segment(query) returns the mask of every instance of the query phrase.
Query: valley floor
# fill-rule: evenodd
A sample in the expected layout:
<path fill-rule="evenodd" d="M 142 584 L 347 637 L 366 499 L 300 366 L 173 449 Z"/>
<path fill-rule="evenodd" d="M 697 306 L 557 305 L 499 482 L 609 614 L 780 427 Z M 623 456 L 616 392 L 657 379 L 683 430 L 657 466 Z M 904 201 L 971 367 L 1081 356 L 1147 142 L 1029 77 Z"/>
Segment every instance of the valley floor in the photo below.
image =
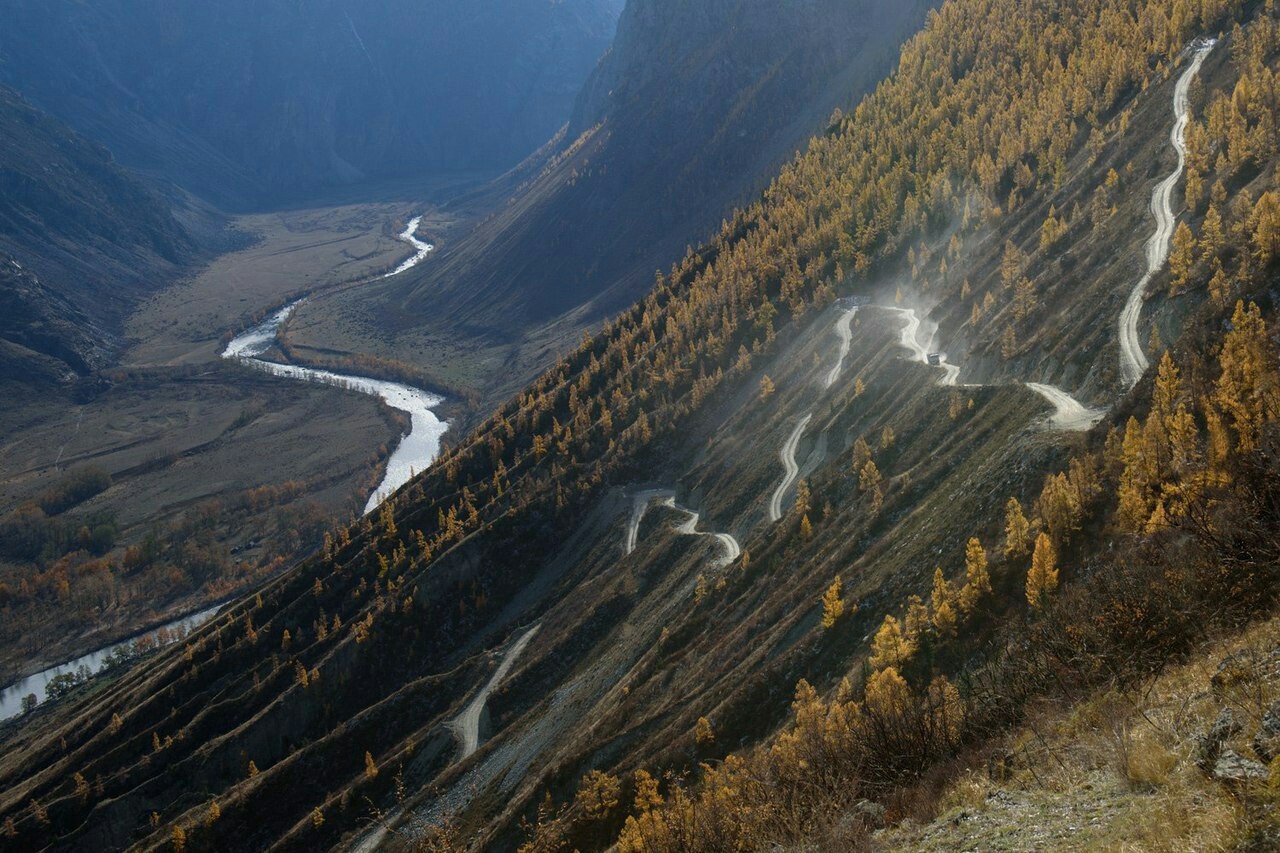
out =
<path fill-rule="evenodd" d="M 202 270 L 164 290 L 139 307 L 125 327 L 127 346 L 116 367 L 69 390 L 24 394 L 0 416 L 0 506 L 6 513 L 32 501 L 74 472 L 90 469 L 110 475 L 110 488 L 54 518 L 75 526 L 111 519 L 115 549 L 89 566 L 100 578 L 84 582 L 85 561 L 70 555 L 37 568 L 29 561 L 0 556 L 0 584 L 31 591 L 31 603 L 15 605 L 0 635 L 0 682 L 76 656 L 171 617 L 221 600 L 315 547 L 319 531 L 360 512 L 384 462 L 403 430 L 402 418 L 369 396 L 275 379 L 221 359 L 226 340 L 290 298 L 376 277 L 403 261 L 408 248 L 399 236 L 407 219 L 425 212 L 420 204 L 386 201 L 326 205 L 238 217 L 231 227 L 244 235 L 248 247 L 220 256 Z M 198 529 L 201 555 L 185 554 L 164 567 L 124 568 L 126 548 L 156 537 L 167 547 L 193 534 Z M 419 233 L 434 237 L 451 220 L 428 208 Z"/>

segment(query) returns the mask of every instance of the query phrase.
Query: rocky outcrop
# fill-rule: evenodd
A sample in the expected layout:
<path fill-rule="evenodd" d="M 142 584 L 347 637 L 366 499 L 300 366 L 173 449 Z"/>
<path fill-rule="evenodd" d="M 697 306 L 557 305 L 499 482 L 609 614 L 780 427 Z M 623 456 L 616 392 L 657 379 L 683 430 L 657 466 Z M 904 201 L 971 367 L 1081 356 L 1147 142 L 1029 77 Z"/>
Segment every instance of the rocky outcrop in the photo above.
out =
<path fill-rule="evenodd" d="M 1264 762 L 1269 764 L 1280 756 L 1280 700 L 1274 702 L 1263 715 L 1260 727 L 1252 741 L 1252 748 L 1256 755 Z"/>

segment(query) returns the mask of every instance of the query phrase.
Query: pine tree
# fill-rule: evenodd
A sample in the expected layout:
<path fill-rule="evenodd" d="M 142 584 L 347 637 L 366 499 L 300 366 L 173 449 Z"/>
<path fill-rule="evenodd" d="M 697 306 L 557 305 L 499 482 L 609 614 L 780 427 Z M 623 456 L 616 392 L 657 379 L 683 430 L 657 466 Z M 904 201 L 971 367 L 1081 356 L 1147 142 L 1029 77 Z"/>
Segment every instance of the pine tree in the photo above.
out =
<path fill-rule="evenodd" d="M 830 586 L 825 591 L 821 599 L 822 603 L 822 618 L 821 622 L 824 629 L 830 629 L 845 612 L 845 603 L 842 598 L 842 580 L 838 575 Z"/>
<path fill-rule="evenodd" d="M 967 615 L 973 611 L 982 598 L 991 594 L 992 589 L 986 552 L 978 538 L 974 537 L 969 539 L 965 550 L 966 573 L 966 582 L 960 594 L 959 601 L 960 610 Z"/>
<path fill-rule="evenodd" d="M 1041 608 L 1048 597 L 1058 586 L 1057 554 L 1054 544 L 1048 535 L 1042 532 L 1037 538 L 1031 566 L 1026 579 L 1026 598 L 1032 608 Z"/>

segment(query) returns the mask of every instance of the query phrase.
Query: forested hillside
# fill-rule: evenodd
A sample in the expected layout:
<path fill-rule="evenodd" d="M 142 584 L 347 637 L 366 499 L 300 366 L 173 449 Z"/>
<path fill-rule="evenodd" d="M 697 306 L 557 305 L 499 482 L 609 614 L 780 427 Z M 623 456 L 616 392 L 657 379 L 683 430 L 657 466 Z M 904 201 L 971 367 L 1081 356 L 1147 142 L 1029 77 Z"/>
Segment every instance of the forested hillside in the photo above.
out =
<path fill-rule="evenodd" d="M 676 260 L 644 299 L 577 347 L 369 518 L 326 536 L 320 553 L 222 614 L 188 644 L 39 713 L 8 734 L 0 769 L 4 843 L 14 848 L 343 849 L 383 843 L 408 849 L 756 850 L 792 846 L 858 849 L 879 823 L 933 818 L 943 789 L 969 769 L 999 777 L 1026 756 L 999 740 L 1047 704 L 1070 705 L 1097 691 L 1127 697 L 1188 653 L 1274 611 L 1279 581 L 1277 459 L 1280 407 L 1272 284 L 1280 254 L 1279 26 L 1273 4 L 1216 0 L 948 0 L 904 49 L 896 72 L 852 112 L 841 115 L 708 243 Z M 1267 767 L 1249 757 L 1231 785 L 1206 790 L 1233 803 L 1217 837 L 1263 849 L 1277 837 Z M 1135 292 L 1144 372 L 1129 382 L 1122 340 Z M 1168 184 L 1175 221 L 1168 261 L 1146 244 L 1165 216 L 1158 189 Z M 1082 411 L 1054 423 L 1036 386 L 1058 392 Z M 1153 810 L 1171 776 L 1131 771 Z M 1165 846 L 1189 846 L 1202 827 L 1189 822 L 1168 826 Z M 1179 773 L 1201 773 L 1193 757 L 1169 753 Z M 1216 780 L 1225 736 L 1203 763 Z"/>

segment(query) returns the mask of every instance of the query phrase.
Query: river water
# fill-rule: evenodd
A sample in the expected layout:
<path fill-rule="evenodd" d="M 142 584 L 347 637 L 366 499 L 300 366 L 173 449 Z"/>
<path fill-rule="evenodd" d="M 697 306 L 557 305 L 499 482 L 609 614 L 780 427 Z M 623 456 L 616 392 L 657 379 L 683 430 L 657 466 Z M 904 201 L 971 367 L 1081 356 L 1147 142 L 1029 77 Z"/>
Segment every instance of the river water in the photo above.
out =
<path fill-rule="evenodd" d="M 110 656 L 118 650 L 157 648 L 183 639 L 193 631 L 210 620 L 218 611 L 220 605 L 181 618 L 145 634 L 112 644 L 76 659 L 28 676 L 0 690 L 0 720 L 6 720 L 20 714 L 22 697 L 33 693 L 41 703 L 46 697 L 46 687 L 55 677 L 65 674 L 74 674 L 83 667 L 93 674 L 97 674 Z"/>
<path fill-rule="evenodd" d="M 320 383 L 379 397 L 388 405 L 411 416 L 410 432 L 403 436 L 388 460 L 383 480 L 368 499 L 364 513 L 372 512 L 391 494 L 432 463 L 439 453 L 441 439 L 449 425 L 431 410 L 443 402 L 443 398 L 404 384 L 273 362 L 260 358 L 274 343 L 278 330 L 304 300 L 297 300 L 279 310 L 265 321 L 234 338 L 222 353 L 223 358 L 234 359 L 281 378 Z M 0 721 L 20 714 L 22 697 L 32 694 L 44 702 L 47 684 L 59 675 L 76 673 L 83 668 L 96 675 L 112 653 L 140 643 L 142 647 L 152 647 L 178 641 L 213 617 L 219 608 L 214 607 L 177 620 L 144 635 L 110 645 L 81 657 L 24 678 L 0 690 Z M 434 250 L 434 246 L 418 239 L 416 233 L 422 217 L 414 217 L 398 237 L 416 252 L 385 277 L 403 273 L 420 263 Z"/>
<path fill-rule="evenodd" d="M 230 342 L 222 354 L 224 358 L 235 359 L 278 377 L 325 384 L 379 397 L 389 406 L 410 415 L 411 431 L 403 436 L 387 462 L 384 478 L 369 498 L 364 510 L 367 515 L 417 473 L 426 469 L 439 454 L 440 442 L 449 425 L 432 411 L 443 402 L 443 398 L 405 384 L 268 361 L 260 357 L 273 345 L 279 329 L 304 300 L 299 300 L 282 308 L 262 323 L 238 336 Z M 415 254 L 399 266 L 390 276 L 406 271 L 424 260 L 435 247 L 417 239 L 416 232 L 421 216 L 411 220 L 400 238 L 415 249 Z"/>

